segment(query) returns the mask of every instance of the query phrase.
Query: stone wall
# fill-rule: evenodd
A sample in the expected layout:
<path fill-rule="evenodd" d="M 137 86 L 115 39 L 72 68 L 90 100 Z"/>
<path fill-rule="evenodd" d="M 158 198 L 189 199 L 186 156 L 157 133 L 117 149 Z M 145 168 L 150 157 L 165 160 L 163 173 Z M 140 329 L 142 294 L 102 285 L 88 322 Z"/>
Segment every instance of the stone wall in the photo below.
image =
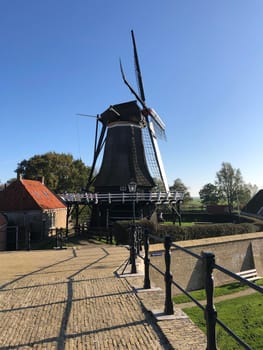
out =
<path fill-rule="evenodd" d="M 258 233 L 253 233 L 196 240 L 176 242 L 177 245 L 186 248 L 199 255 L 203 252 L 211 252 L 215 254 L 216 265 L 217 264 L 236 273 L 245 270 L 256 268 L 259 276 L 263 276 L 263 232 Z M 189 291 L 203 288 L 203 271 L 202 262 L 178 249 L 172 247 L 171 254 L 171 268 L 174 280 L 182 287 Z M 163 244 L 154 244 L 150 246 L 151 262 L 156 265 L 163 271 L 165 270 L 164 255 Z M 214 269 L 214 280 L 216 286 L 228 283 L 234 281 L 230 277 Z M 151 267 L 150 270 L 152 284 L 159 287 L 164 288 L 164 277 Z M 180 293 L 179 289 L 174 287 L 173 294 Z"/>

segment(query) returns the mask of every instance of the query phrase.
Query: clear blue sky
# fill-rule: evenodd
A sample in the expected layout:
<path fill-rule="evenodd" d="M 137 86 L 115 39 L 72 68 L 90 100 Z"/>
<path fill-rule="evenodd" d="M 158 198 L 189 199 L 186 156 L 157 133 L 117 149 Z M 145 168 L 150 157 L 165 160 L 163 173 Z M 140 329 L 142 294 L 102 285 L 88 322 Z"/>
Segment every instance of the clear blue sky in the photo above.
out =
<path fill-rule="evenodd" d="M 120 0 L 0 0 L 0 114 L 1 118 L 0 157 L 0 179 L 2 183 L 15 176 L 14 172 L 18 163 L 35 155 L 50 151 L 70 153 L 76 158 L 81 158 L 87 165 L 91 165 L 93 148 L 95 121 L 91 119 L 77 117 L 75 113 L 100 114 L 110 105 L 132 100 L 133 96 L 122 82 L 119 67 L 119 57 L 121 57 L 129 82 L 136 86 L 132 53 L 130 30 L 135 32 L 147 102 L 152 107 L 158 112 L 166 124 L 167 142 L 160 141 L 160 147 L 170 186 L 176 178 L 181 178 L 193 196 L 208 182 L 213 182 L 222 162 L 230 162 L 234 168 L 240 168 L 245 182 L 263 187 L 263 164 L 262 160 L 263 142 L 263 24 L 263 0 L 230 0 L 143 0 L 126 1 Z"/>

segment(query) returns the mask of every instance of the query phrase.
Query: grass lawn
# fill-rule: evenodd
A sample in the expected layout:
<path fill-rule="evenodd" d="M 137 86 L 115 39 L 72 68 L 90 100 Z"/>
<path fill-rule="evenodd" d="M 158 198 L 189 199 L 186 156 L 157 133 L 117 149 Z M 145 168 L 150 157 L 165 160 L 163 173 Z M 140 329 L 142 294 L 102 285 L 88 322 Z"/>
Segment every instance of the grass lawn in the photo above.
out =
<path fill-rule="evenodd" d="M 217 287 L 215 287 L 214 292 L 214 297 L 215 297 L 232 294 L 243 290 L 248 288 L 250 287 L 242 285 L 238 282 L 234 282 L 229 284 Z M 200 290 L 199 290 L 188 293 L 193 297 L 198 300 L 204 300 L 206 299 L 205 290 L 204 289 Z M 173 301 L 177 304 L 189 302 L 191 301 L 186 295 L 182 294 L 173 297 Z M 263 285 L 263 279 L 261 279 L 257 281 L 254 283 L 258 285 Z"/>
<path fill-rule="evenodd" d="M 203 205 L 200 199 L 201 198 L 194 197 L 196 198 L 191 198 L 193 199 L 186 203 L 185 205 L 183 202 L 182 207 L 183 208 L 188 208 L 190 207 L 192 209 L 196 209 L 194 208 L 198 209 L 202 207 L 203 207 Z"/>
<path fill-rule="evenodd" d="M 263 296 L 258 293 L 254 294 L 225 301 L 215 304 L 219 319 L 242 339 L 246 343 L 254 350 L 263 350 Z M 238 344 L 217 324 L 216 329 L 217 346 L 222 350 L 234 350 L 243 349 L 243 347 Z M 193 321 L 196 324 L 205 332 L 205 324 L 203 311 L 196 307 L 184 309 L 184 311 Z"/>

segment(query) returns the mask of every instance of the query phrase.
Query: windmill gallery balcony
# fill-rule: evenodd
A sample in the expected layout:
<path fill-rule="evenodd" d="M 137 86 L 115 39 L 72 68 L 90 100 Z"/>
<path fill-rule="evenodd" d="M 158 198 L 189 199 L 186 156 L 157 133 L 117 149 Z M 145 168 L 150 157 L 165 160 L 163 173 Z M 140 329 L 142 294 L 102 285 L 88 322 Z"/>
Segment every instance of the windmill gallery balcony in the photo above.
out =
<path fill-rule="evenodd" d="M 90 204 L 97 204 L 101 202 L 106 202 L 110 204 L 114 202 L 114 203 L 118 203 L 137 202 L 148 202 L 158 204 L 171 204 L 176 203 L 183 200 L 184 192 L 157 192 L 139 193 L 141 192 L 131 193 L 124 192 L 120 193 L 71 193 L 59 194 L 59 196 L 63 201 L 67 203 Z"/>

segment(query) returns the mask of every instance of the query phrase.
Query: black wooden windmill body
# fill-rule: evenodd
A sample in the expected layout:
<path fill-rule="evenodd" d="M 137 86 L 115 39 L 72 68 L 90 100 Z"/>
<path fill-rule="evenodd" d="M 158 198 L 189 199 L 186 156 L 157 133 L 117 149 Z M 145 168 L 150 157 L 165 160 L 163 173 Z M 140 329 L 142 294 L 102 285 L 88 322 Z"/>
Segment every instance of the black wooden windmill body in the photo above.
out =
<path fill-rule="evenodd" d="M 157 142 L 157 137 L 165 137 L 165 126 L 158 114 L 152 109 L 147 107 L 146 102 L 134 35 L 132 30 L 132 36 L 136 73 L 139 89 L 139 93 L 136 92 L 126 79 L 121 62 L 120 66 L 123 80 L 136 99 L 128 102 L 112 105 L 100 115 L 97 118 L 95 142 L 93 163 L 87 186 L 87 193 L 93 188 L 94 192 L 99 195 L 107 194 L 113 198 L 120 198 L 114 202 L 111 200 L 106 204 L 97 203 L 97 215 L 105 217 L 105 211 L 107 211 L 107 216 L 114 216 L 117 218 L 124 209 L 123 194 L 128 192 L 128 186 L 131 182 L 136 183 L 137 188 L 136 192 L 142 194 L 154 192 L 157 187 L 165 193 L 169 192 L 167 181 Z M 149 216 L 149 204 L 141 195 L 141 199 L 136 206 L 139 211 L 141 216 Z M 103 150 L 103 155 L 100 168 L 97 174 L 95 170 L 99 156 Z M 100 135 L 99 134 L 99 125 L 101 126 Z M 154 207 L 150 206 L 150 211 Z"/>

